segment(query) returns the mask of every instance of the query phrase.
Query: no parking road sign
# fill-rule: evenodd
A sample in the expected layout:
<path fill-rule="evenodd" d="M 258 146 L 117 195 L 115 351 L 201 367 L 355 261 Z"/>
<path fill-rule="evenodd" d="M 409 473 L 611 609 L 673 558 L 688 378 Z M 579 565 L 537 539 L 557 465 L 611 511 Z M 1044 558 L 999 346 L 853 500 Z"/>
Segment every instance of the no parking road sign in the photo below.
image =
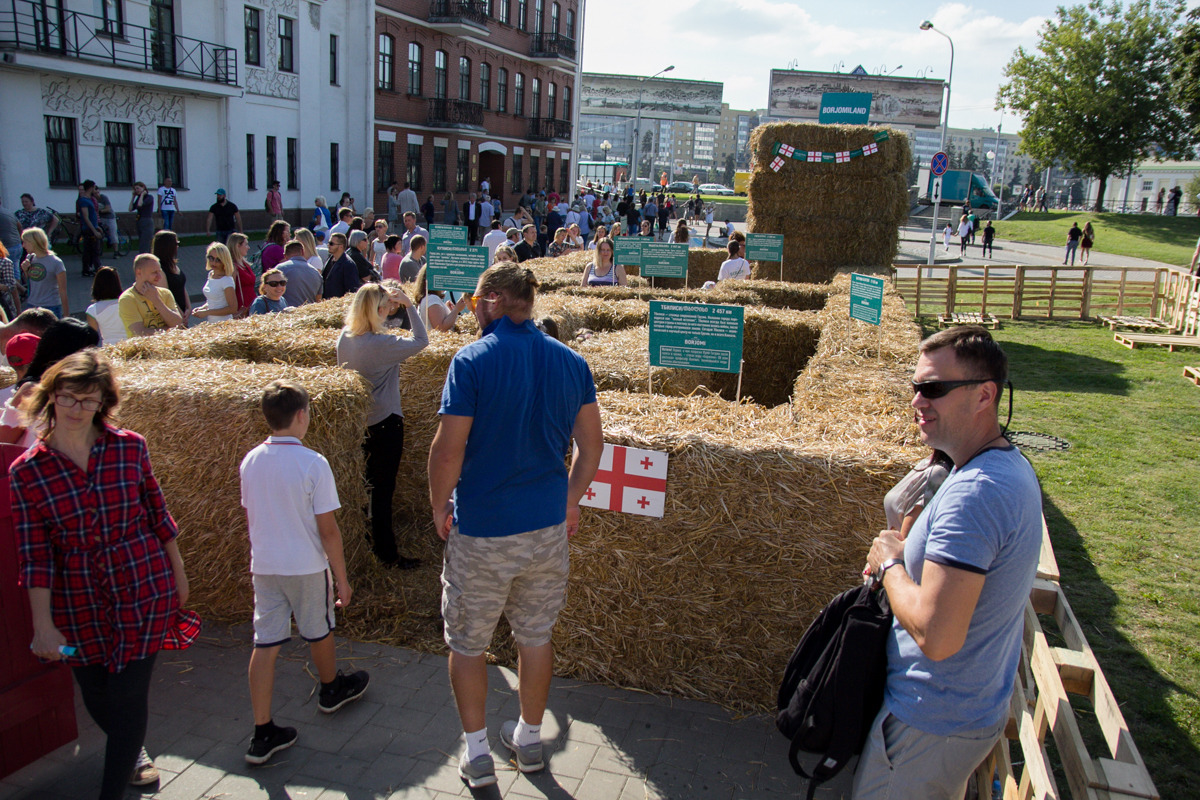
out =
<path fill-rule="evenodd" d="M 942 176 L 948 170 L 948 155 L 944 152 L 939 151 L 931 158 L 930 167 L 931 171 L 934 176 Z"/>

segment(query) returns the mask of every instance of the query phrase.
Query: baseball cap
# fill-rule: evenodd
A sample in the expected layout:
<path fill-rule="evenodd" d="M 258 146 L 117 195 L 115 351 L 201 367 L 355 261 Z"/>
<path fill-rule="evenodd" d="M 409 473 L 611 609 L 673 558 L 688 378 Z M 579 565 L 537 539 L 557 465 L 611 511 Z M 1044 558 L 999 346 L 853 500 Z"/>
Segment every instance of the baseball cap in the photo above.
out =
<path fill-rule="evenodd" d="M 16 367 L 28 366 L 32 360 L 41 337 L 31 333 L 25 332 L 12 336 L 5 345 L 5 356 L 11 366 Z"/>
<path fill-rule="evenodd" d="M 215 193 L 217 195 L 227 195 L 226 190 L 222 188 L 218 188 Z"/>

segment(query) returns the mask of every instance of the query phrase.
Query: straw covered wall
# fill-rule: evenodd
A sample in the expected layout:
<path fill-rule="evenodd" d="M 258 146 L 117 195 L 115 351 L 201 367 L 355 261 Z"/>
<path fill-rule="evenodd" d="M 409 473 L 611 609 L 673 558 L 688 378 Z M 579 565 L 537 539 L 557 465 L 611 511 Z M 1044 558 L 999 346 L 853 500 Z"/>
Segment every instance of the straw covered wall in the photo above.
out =
<path fill-rule="evenodd" d="M 911 163 L 911 149 L 906 133 L 892 128 L 804 123 L 773 123 L 756 127 L 749 140 L 755 166 L 748 183 L 748 231 L 784 234 L 784 278 L 791 281 L 828 282 L 839 267 L 882 266 L 892 263 L 899 241 L 899 229 L 909 212 L 907 176 Z M 888 139 L 878 143 L 878 152 L 841 163 L 812 163 L 789 158 L 778 172 L 769 168 L 776 143 L 787 144 L 799 151 L 841 152 L 855 150 L 875 141 L 875 135 L 882 130 L 890 134 Z M 754 277 L 768 278 L 779 275 L 779 265 L 773 262 L 755 262 Z"/>

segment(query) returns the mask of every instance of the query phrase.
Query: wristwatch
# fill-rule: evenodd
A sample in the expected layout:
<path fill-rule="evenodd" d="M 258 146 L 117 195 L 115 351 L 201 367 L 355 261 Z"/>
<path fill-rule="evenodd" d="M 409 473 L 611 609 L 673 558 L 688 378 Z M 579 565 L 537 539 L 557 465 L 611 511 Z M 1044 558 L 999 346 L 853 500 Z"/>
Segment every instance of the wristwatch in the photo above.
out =
<path fill-rule="evenodd" d="M 879 580 L 882 582 L 888 569 L 898 565 L 903 566 L 904 562 L 902 558 L 891 558 L 882 563 L 879 570 L 878 575 Z"/>

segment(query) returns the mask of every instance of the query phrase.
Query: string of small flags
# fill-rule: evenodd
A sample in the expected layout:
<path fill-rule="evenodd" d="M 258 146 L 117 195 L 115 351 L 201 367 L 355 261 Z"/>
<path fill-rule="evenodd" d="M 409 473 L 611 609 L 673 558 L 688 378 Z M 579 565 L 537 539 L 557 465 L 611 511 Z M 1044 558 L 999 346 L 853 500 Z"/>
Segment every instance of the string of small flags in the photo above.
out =
<path fill-rule="evenodd" d="M 874 141 L 854 150 L 830 152 L 799 150 L 790 145 L 778 142 L 773 145 L 772 152 L 775 156 L 768 165 L 774 172 L 779 172 L 789 159 L 805 162 L 820 163 L 846 163 L 855 158 L 869 156 L 878 152 L 878 144 L 891 138 L 885 129 L 874 133 Z"/>

